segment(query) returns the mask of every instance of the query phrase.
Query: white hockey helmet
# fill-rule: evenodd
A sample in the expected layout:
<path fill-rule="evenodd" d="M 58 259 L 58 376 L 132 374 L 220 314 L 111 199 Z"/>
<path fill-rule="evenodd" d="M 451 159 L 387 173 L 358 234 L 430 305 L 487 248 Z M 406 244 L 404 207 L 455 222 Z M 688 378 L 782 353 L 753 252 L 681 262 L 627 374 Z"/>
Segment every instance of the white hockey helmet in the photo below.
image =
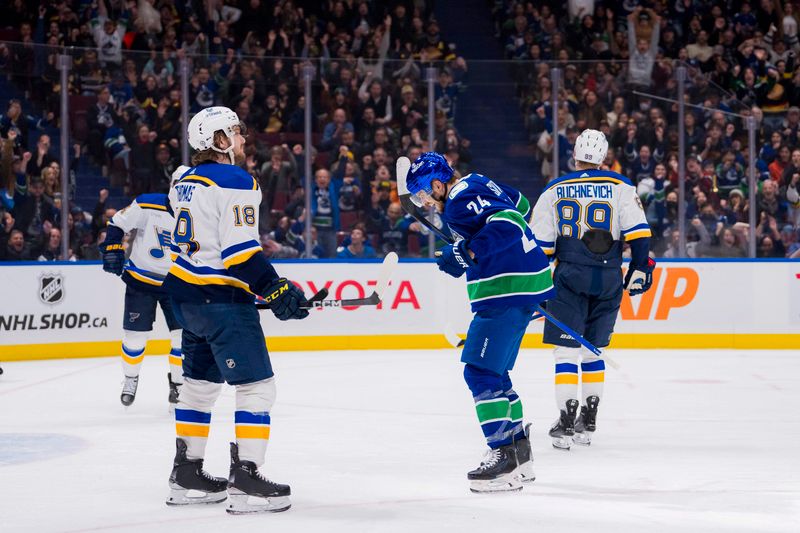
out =
<path fill-rule="evenodd" d="M 172 174 L 170 187 L 174 187 L 175 185 L 191 167 L 184 165 L 180 165 Z"/>
<path fill-rule="evenodd" d="M 608 149 L 608 142 L 605 134 L 600 131 L 591 129 L 586 129 L 576 139 L 573 151 L 573 156 L 574 160 L 600 166 L 605 159 Z"/>
<path fill-rule="evenodd" d="M 229 108 L 220 106 L 212 106 L 202 110 L 192 117 L 188 126 L 188 142 L 193 149 L 200 151 L 209 149 L 229 155 L 232 164 L 235 164 L 233 152 L 234 146 L 235 126 L 243 127 L 237 114 Z M 225 151 L 214 145 L 214 133 L 221 130 L 230 141 L 230 145 Z"/>

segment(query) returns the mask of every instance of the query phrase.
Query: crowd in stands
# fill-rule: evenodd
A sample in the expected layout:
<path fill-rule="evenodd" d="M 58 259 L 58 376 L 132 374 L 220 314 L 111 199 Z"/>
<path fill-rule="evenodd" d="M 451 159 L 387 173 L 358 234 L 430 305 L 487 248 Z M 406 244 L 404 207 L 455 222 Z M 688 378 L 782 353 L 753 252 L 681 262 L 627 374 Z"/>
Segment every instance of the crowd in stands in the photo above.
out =
<path fill-rule="evenodd" d="M 314 257 L 368 257 L 396 250 L 402 255 L 423 255 L 428 241 L 420 225 L 404 215 L 397 201 L 394 160 L 432 149 L 444 153 L 462 174 L 470 170 L 469 142 L 454 127 L 458 99 L 467 79 L 468 65 L 444 39 L 429 2 L 348 0 L 311 2 L 284 0 L 54 0 L 40 4 L 15 0 L 0 5 L 0 74 L 23 96 L 9 102 L 0 122 L 1 163 L 0 168 L 0 259 L 96 259 L 105 221 L 140 192 L 165 192 L 180 159 L 182 106 L 188 101 L 189 114 L 209 105 L 227 105 L 237 112 L 248 128 L 247 169 L 258 178 L 263 194 L 260 230 L 265 251 L 272 257 L 298 257 L 310 246 Z M 670 2 L 573 0 L 562 4 L 497 0 L 487 3 L 516 85 L 520 108 L 544 177 L 572 171 L 571 144 L 584 127 L 604 130 L 611 146 L 604 166 L 627 175 L 638 189 L 654 233 L 656 255 L 674 258 L 678 254 L 678 140 L 682 134 L 686 144 L 687 251 L 690 256 L 744 256 L 749 235 L 757 236 L 759 257 L 799 256 L 800 170 L 800 76 L 797 7 L 774 0 L 715 2 L 676 0 Z M 73 172 L 80 162 L 101 170 L 108 183 L 85 210 L 74 201 L 80 173 L 63 192 L 56 146 L 51 145 L 62 90 L 68 90 L 73 119 L 70 142 Z M 757 205 L 749 205 L 747 131 L 743 117 L 757 120 Z M 435 98 L 434 143 L 427 142 L 427 95 L 422 77 L 426 66 L 438 66 Z M 313 145 L 306 148 L 303 137 L 306 97 L 301 80 L 304 64 L 316 68 L 311 97 Z M 60 257 L 60 202 L 69 204 L 70 255 Z M 67 88 L 60 87 L 57 55 L 68 50 L 74 59 Z M 312 212 L 303 212 L 305 158 L 312 161 Z M 562 70 L 558 109 L 553 111 L 551 72 L 556 65 Z M 180 93 L 181 61 L 190 65 L 189 95 Z M 675 73 L 680 65 L 687 69 L 686 92 L 679 96 Z M 683 124 L 678 124 L 676 98 L 690 102 Z M 559 139 L 559 169 L 550 168 L 554 135 Z M 307 245 L 302 237 L 306 222 L 312 224 L 313 242 Z M 756 209 L 756 227 L 748 225 L 750 208 Z M 558 113 L 558 132 L 553 131 L 553 112 Z"/>
<path fill-rule="evenodd" d="M 791 2 L 760 0 L 728 2 L 688 0 L 611 2 L 590 0 L 572 0 L 562 4 L 510 1 L 494 1 L 493 14 L 497 36 L 512 64 L 520 107 L 546 177 L 573 171 L 572 144 L 582 128 L 594 128 L 605 132 L 611 145 L 604 167 L 624 174 L 636 185 L 654 232 L 656 254 L 668 257 L 678 256 L 678 140 L 683 134 L 686 146 L 687 252 L 690 257 L 744 257 L 750 232 L 755 232 L 759 257 L 799 257 L 800 169 L 800 75 L 797 6 Z M 749 227 L 748 140 L 744 117 L 755 117 L 757 130 L 756 163 L 758 179 L 755 229 Z M 557 132 L 553 132 L 552 85 L 551 68 L 560 67 L 562 80 L 558 88 Z M 686 92 L 678 96 L 676 70 L 680 66 L 687 68 Z M 559 139 L 559 169 L 550 169 L 553 134 Z M 679 125 L 676 101 L 680 98 L 699 107 L 687 107 L 684 123 Z"/>
<path fill-rule="evenodd" d="M 166 192 L 181 155 L 182 107 L 187 101 L 190 115 L 211 104 L 234 108 L 248 129 L 246 169 L 258 178 L 263 193 L 260 227 L 264 249 L 271 257 L 297 257 L 305 253 L 304 226 L 311 222 L 315 257 L 376 257 L 395 250 L 402 255 L 423 255 L 428 239 L 418 224 L 403 214 L 398 202 L 393 165 L 397 157 L 434 149 L 448 153 L 455 164 L 465 171 L 470 158 L 468 142 L 452 126 L 467 64 L 444 39 L 426 1 L 374 2 L 370 1 L 212 0 L 181 2 L 174 0 L 59 0 L 41 4 L 14 0 L 0 7 L 0 73 L 25 97 L 10 102 L 0 125 L 3 148 L 2 210 L 5 223 L 0 242 L 0 259 L 96 259 L 104 221 L 142 192 Z M 66 52 L 74 58 L 69 83 L 72 146 L 76 165 L 83 161 L 109 179 L 91 212 L 75 204 L 74 190 L 61 191 L 60 173 L 49 133 L 57 126 L 61 88 L 57 55 Z M 427 139 L 427 94 L 423 68 L 437 65 L 435 139 L 431 146 Z M 303 146 L 306 97 L 302 81 L 302 67 L 315 66 L 312 106 L 313 147 Z M 62 258 L 58 253 L 61 200 L 70 202 L 70 255 Z M 303 212 L 305 157 L 312 158 L 312 215 Z M 190 69 L 188 96 L 180 93 L 181 60 L 186 60 Z M 73 181 L 80 187 L 80 172 Z"/>

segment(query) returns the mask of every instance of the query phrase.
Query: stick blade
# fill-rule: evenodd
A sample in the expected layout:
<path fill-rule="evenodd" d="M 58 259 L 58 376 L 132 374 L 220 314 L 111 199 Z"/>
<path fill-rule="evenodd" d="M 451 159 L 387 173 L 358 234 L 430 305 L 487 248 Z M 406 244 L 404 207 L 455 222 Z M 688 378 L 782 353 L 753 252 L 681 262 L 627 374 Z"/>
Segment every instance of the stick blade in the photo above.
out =
<path fill-rule="evenodd" d="M 398 195 L 408 195 L 409 193 L 406 182 L 407 182 L 407 175 L 411 167 L 411 163 L 408 157 L 403 156 L 398 158 L 396 162 L 396 175 L 397 179 Z"/>
<path fill-rule="evenodd" d="M 399 261 L 398 255 L 394 252 L 389 252 L 384 258 L 376 285 L 375 292 L 382 301 L 384 294 L 387 289 L 393 273 Z"/>
<path fill-rule="evenodd" d="M 443 331 L 445 338 L 449 344 L 455 348 L 463 347 L 465 340 L 463 339 L 456 333 L 452 323 L 446 323 Z"/>

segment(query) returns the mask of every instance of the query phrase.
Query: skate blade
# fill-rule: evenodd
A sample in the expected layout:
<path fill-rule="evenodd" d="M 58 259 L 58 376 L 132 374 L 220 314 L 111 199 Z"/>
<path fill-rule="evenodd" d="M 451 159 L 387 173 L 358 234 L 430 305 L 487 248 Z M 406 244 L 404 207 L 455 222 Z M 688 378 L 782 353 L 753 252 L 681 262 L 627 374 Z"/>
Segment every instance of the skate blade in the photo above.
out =
<path fill-rule="evenodd" d="M 250 514 L 270 512 L 282 512 L 288 510 L 291 506 L 290 498 L 287 496 L 267 498 L 240 493 L 236 494 L 231 493 L 229 499 L 226 510 L 230 514 Z"/>
<path fill-rule="evenodd" d="M 493 480 L 470 480 L 470 491 L 474 493 L 496 493 L 521 491 L 523 487 L 521 482 L 516 475 L 516 469 L 514 473 L 505 475 Z"/>
<path fill-rule="evenodd" d="M 592 432 L 576 433 L 573 438 L 573 443 L 580 446 L 590 446 L 592 438 Z"/>
<path fill-rule="evenodd" d="M 570 450 L 571 446 L 573 442 L 573 437 L 565 436 L 561 437 L 552 437 L 552 443 L 553 447 L 557 449 L 566 451 Z"/>
<path fill-rule="evenodd" d="M 529 462 L 519 465 L 514 474 L 522 483 L 530 483 L 536 480 L 534 471 L 532 461 Z"/>
<path fill-rule="evenodd" d="M 216 493 L 205 493 L 201 491 L 189 489 L 182 489 L 172 488 L 168 497 L 165 503 L 169 506 L 180 506 L 202 504 L 214 504 L 222 502 L 226 500 L 228 496 L 227 492 L 223 491 Z"/>

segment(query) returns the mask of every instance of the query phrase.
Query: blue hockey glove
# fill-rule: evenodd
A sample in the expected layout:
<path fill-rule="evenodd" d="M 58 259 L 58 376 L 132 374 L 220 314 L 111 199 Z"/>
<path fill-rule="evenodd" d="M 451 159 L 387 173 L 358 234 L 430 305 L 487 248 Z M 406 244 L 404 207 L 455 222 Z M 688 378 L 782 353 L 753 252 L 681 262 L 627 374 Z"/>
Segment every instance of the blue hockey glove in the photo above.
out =
<path fill-rule="evenodd" d="M 302 291 L 285 278 L 278 278 L 265 288 L 263 296 L 265 302 L 279 320 L 301 319 L 306 318 L 309 314 L 309 310 L 299 307 L 307 301 Z"/>
<path fill-rule="evenodd" d="M 119 276 L 123 274 L 123 268 L 125 260 L 125 255 L 123 245 L 118 243 L 106 245 L 102 254 L 103 266 L 103 270 Z"/>
<path fill-rule="evenodd" d="M 642 294 L 648 291 L 652 284 L 652 273 L 655 267 L 656 263 L 653 258 L 648 257 L 646 265 L 634 267 L 630 266 L 624 279 L 624 289 L 628 290 L 630 296 Z"/>
<path fill-rule="evenodd" d="M 466 240 L 460 240 L 452 244 L 447 245 L 436 253 L 438 269 L 456 278 L 460 278 L 468 268 L 475 265 L 475 261 L 471 259 L 467 250 L 466 244 Z"/>

